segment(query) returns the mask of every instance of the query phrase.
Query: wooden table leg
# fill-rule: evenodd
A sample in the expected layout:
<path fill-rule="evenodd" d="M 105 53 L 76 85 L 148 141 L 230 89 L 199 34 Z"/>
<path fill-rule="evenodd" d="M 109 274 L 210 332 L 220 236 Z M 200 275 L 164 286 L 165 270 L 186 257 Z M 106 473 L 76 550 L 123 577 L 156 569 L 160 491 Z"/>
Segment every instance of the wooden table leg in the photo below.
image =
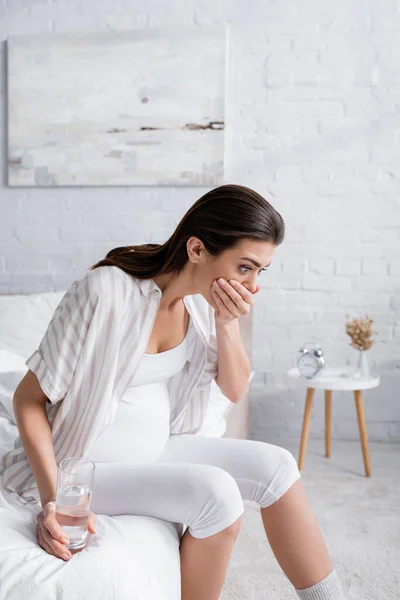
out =
<path fill-rule="evenodd" d="M 366 477 L 371 477 L 371 472 L 370 461 L 368 445 L 366 429 L 364 409 L 361 391 L 355 390 L 354 392 L 358 423 L 360 433 L 360 437 L 362 448 L 365 471 Z"/>
<path fill-rule="evenodd" d="M 325 456 L 330 458 L 331 454 L 331 426 L 332 404 L 332 390 L 325 390 Z"/>
<path fill-rule="evenodd" d="M 299 458 L 298 465 L 299 471 L 303 468 L 308 436 L 310 421 L 311 419 L 312 403 L 315 390 L 314 388 L 307 388 L 306 402 L 302 428 L 300 448 Z"/>

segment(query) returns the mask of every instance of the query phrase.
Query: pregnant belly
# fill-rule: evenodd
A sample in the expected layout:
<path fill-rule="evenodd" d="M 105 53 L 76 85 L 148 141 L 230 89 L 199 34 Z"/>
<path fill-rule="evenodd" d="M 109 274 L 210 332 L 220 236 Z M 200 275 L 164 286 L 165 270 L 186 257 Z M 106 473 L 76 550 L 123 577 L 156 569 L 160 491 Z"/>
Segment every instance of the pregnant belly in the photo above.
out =
<path fill-rule="evenodd" d="M 145 463 L 156 461 L 164 449 L 169 437 L 170 404 L 166 388 L 158 383 L 128 388 L 126 393 L 119 403 L 114 420 L 110 423 L 95 441 L 86 457 L 95 462 L 112 462 Z"/>

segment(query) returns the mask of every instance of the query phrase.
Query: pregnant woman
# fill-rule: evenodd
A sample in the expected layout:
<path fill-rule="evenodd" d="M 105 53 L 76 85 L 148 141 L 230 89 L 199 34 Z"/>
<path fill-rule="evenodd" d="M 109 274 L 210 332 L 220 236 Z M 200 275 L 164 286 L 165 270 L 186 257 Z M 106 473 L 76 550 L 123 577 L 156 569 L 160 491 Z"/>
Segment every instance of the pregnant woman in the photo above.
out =
<path fill-rule="evenodd" d="M 58 305 L 39 347 L 26 362 L 29 369 L 13 396 L 20 437 L 14 448 L 3 457 L 3 487 L 15 492 L 22 503 L 41 502 L 42 511 L 37 516 L 38 541 L 43 550 L 67 560 L 72 555 L 62 542 L 63 532 L 54 517 L 57 465 L 66 456 L 84 456 L 96 463 L 89 529 L 94 534 L 96 515 L 148 515 L 186 526 L 180 542 L 182 600 L 218 600 L 222 588 L 232 550 L 240 529 L 244 498 L 258 503 L 265 532 L 277 560 L 301 599 L 343 600 L 343 593 L 318 525 L 306 498 L 296 461 L 287 449 L 260 441 L 194 436 L 202 425 L 213 378 L 231 402 L 239 402 L 247 393 L 251 365 L 240 339 L 238 319 L 250 311 L 258 291 L 257 276 L 269 266 L 276 248 L 284 239 L 284 219 L 263 197 L 245 186 L 223 185 L 205 194 L 190 207 L 167 242 L 116 248 L 72 284 Z"/>

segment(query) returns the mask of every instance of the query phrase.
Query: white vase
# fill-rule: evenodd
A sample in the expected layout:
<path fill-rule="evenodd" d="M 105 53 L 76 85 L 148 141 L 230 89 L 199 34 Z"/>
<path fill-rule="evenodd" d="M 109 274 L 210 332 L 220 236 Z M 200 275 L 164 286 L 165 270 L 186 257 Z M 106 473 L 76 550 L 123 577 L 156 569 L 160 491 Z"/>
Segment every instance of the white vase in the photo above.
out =
<path fill-rule="evenodd" d="M 369 351 L 365 350 L 359 350 L 359 354 L 357 367 L 356 374 L 355 374 L 357 378 L 367 378 L 370 376 L 370 372 L 367 353 Z"/>

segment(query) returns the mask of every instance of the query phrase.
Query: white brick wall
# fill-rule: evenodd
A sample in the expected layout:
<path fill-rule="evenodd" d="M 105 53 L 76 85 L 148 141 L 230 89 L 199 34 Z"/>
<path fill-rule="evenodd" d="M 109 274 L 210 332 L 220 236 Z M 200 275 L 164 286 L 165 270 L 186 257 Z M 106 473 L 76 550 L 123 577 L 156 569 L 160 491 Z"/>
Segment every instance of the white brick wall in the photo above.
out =
<path fill-rule="evenodd" d="M 364 395 L 369 440 L 400 441 L 400 222 L 399 183 L 400 20 L 398 0 L 363 3 L 357 0 L 322 3 L 312 0 L 255 1 L 251 2 L 211 0 L 112 0 L 58 1 L 0 0 L 0 35 L 2 40 L 13 34 L 43 34 L 63 32 L 121 30 L 148 27 L 230 25 L 230 50 L 227 89 L 226 140 L 226 181 L 251 186 L 271 200 L 287 221 L 287 237 L 268 272 L 260 276 L 261 289 L 254 310 L 253 366 L 258 372 L 252 388 L 252 438 L 266 440 L 281 435 L 300 435 L 305 394 L 284 377 L 300 344 L 314 336 L 322 342 L 329 365 L 357 359 L 345 334 L 345 314 L 355 310 L 373 316 L 380 337 L 370 353 L 380 368 L 382 385 Z M 6 175 L 3 171 L 1 194 L 0 247 L 0 293 L 34 292 L 64 288 L 115 245 L 166 240 L 186 209 L 207 189 L 166 187 L 25 189 L 5 188 Z M 350 393 L 336 393 L 333 404 L 333 438 L 359 439 L 353 398 Z M 5 168 L 5 47 L 3 43 L 0 125 L 1 168 Z M 310 437 L 324 437 L 323 396 L 316 392 Z"/>

